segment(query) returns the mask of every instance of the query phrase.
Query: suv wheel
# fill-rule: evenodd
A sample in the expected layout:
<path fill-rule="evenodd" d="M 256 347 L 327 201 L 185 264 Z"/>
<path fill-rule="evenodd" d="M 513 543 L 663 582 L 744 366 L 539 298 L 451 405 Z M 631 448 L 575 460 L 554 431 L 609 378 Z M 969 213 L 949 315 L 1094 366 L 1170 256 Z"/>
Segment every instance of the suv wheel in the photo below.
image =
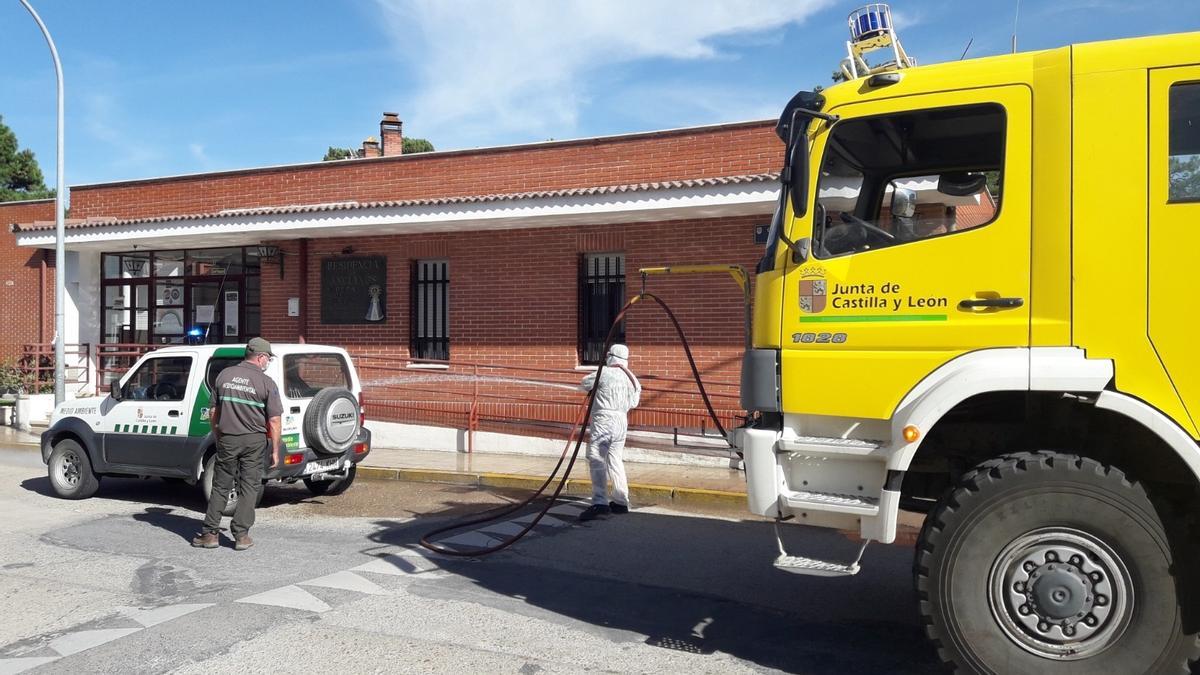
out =
<path fill-rule="evenodd" d="M 922 619 L 942 658 L 962 671 L 1048 674 L 1110 672 L 1135 673 L 1187 673 L 1200 648 L 1195 627 L 1185 625 L 1183 593 L 1187 588 L 1179 550 L 1173 549 L 1166 525 L 1141 484 L 1127 480 L 1121 471 L 1087 458 L 1051 452 L 1009 455 L 983 463 L 965 476 L 928 517 L 917 548 L 915 567 Z"/>
<path fill-rule="evenodd" d="M 85 499 L 94 495 L 99 486 L 99 479 L 94 473 L 88 455 L 76 441 L 69 439 L 64 439 L 55 444 L 48 460 L 48 475 L 52 487 L 58 496 L 67 499 Z"/>
<path fill-rule="evenodd" d="M 317 480 L 307 477 L 303 479 L 305 485 L 313 495 L 318 496 L 326 495 L 331 496 L 339 495 L 345 492 L 351 485 L 355 478 L 357 465 L 352 464 L 344 477 L 339 478 L 332 480 Z"/>
<path fill-rule="evenodd" d="M 198 483 L 206 503 L 211 499 L 215 470 L 216 454 L 208 456 L 205 462 L 201 479 Z M 236 489 L 236 477 L 235 486 L 227 499 L 226 506 L 222 512 L 222 516 L 232 517 L 240 497 Z M 257 492 L 255 506 L 260 505 L 265 491 L 265 484 Z"/>

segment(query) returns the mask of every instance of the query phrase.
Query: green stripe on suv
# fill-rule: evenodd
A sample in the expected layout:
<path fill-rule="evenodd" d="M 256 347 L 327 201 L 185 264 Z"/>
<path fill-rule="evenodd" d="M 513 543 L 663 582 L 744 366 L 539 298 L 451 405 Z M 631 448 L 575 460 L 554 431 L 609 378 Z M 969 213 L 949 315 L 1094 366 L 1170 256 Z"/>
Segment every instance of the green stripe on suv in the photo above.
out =
<path fill-rule="evenodd" d="M 178 429 L 177 426 L 142 425 L 118 424 L 114 426 L 114 433 L 126 433 L 156 435 L 175 435 Z"/>

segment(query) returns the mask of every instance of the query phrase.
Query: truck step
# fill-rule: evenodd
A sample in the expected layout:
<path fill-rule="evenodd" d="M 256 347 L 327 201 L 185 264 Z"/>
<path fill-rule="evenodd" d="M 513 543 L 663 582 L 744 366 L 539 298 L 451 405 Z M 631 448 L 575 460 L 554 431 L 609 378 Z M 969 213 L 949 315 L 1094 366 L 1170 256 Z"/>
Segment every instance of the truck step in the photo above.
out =
<path fill-rule="evenodd" d="M 831 577 L 854 576 L 860 571 L 860 566 L 857 561 L 850 564 L 838 563 L 799 556 L 781 555 L 774 560 L 774 568 L 791 573 L 812 576 Z"/>
<path fill-rule="evenodd" d="M 802 436 L 794 438 L 780 440 L 777 445 L 777 452 L 786 453 L 807 453 L 824 456 L 831 455 L 867 456 L 877 452 L 883 445 L 882 441 L 855 439 Z"/>
<path fill-rule="evenodd" d="M 781 536 L 779 523 L 777 520 L 774 527 L 779 556 L 774 560 L 774 565 L 777 569 L 791 573 L 810 576 L 831 577 L 854 576 L 860 571 L 860 562 L 870 541 L 864 541 L 854 561 L 849 563 L 842 563 L 799 556 L 789 555 L 784 548 Z"/>
<path fill-rule="evenodd" d="M 801 491 L 786 491 L 781 496 L 785 504 L 791 508 L 823 512 L 846 513 L 866 517 L 873 517 L 879 515 L 879 498 L 863 496 L 843 494 Z"/>

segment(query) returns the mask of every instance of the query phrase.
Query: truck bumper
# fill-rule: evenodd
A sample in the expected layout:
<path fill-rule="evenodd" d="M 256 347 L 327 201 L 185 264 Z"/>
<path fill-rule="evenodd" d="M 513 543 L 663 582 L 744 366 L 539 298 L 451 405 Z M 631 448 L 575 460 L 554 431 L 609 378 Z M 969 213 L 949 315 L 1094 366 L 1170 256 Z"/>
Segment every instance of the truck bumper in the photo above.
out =
<path fill-rule="evenodd" d="M 779 514 L 778 502 L 784 480 L 776 458 L 775 447 L 780 435 L 778 429 L 746 427 L 733 430 L 734 445 L 742 452 L 746 476 L 748 507 L 751 512 L 760 515 L 773 517 Z"/>

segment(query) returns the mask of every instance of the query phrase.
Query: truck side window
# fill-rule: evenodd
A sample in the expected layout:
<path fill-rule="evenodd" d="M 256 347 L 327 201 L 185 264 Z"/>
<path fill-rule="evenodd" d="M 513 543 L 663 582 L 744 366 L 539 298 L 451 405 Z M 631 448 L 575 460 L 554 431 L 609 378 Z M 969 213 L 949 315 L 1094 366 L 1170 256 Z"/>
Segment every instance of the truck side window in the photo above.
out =
<path fill-rule="evenodd" d="M 1004 156 L 1005 113 L 999 104 L 981 104 L 844 120 L 833 127 L 819 175 L 814 243 L 817 257 L 831 257 L 903 244 L 978 227 L 993 222 L 999 210 Z"/>
<path fill-rule="evenodd" d="M 1173 85 L 1169 91 L 1169 155 L 1168 160 L 1169 202 L 1200 200 L 1200 83 Z"/>
<path fill-rule="evenodd" d="M 186 391 L 192 361 L 191 357 L 166 357 L 150 359 L 143 363 L 129 378 L 122 387 L 122 400 L 135 401 L 182 401 Z"/>

